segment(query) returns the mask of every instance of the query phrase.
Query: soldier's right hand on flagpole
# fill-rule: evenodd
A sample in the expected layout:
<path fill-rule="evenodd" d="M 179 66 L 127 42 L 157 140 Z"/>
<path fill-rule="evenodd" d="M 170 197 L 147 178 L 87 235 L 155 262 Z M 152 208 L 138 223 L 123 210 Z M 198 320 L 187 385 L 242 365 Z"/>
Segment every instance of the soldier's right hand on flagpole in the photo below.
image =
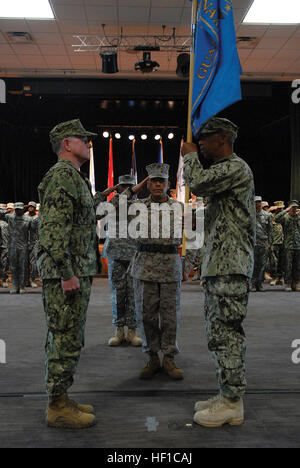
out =
<path fill-rule="evenodd" d="M 197 144 L 184 142 L 181 147 L 181 155 L 184 156 L 192 152 L 197 152 L 198 150 Z"/>

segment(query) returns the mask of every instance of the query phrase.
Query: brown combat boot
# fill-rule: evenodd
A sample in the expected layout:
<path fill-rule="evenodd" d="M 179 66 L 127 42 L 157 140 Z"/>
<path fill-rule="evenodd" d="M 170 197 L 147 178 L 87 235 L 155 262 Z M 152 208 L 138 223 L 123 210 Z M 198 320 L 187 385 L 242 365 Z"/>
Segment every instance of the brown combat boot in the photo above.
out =
<path fill-rule="evenodd" d="M 71 399 L 67 396 L 68 402 L 70 404 L 74 407 L 78 409 L 80 411 L 84 413 L 90 414 L 94 414 L 94 410 L 93 406 L 89 405 L 86 405 L 80 404 L 75 401 Z"/>
<path fill-rule="evenodd" d="M 85 413 L 79 410 L 79 409 L 69 402 L 69 400 L 66 394 L 65 394 L 55 398 L 50 399 L 48 404 L 46 418 L 46 422 L 49 427 L 61 428 L 78 429 L 82 429 L 90 427 L 96 425 L 96 419 L 94 415 Z"/>
<path fill-rule="evenodd" d="M 126 339 L 126 343 L 127 342 L 133 346 L 138 347 L 142 345 L 142 339 L 137 336 L 136 335 L 136 329 L 132 328 L 128 328 Z"/>
<path fill-rule="evenodd" d="M 125 338 L 124 331 L 124 327 L 118 327 L 116 330 L 115 336 L 111 338 L 110 337 L 109 343 L 108 341 L 109 346 L 120 346 L 124 340 Z"/>
<path fill-rule="evenodd" d="M 163 361 L 162 366 L 166 373 L 167 372 L 170 377 L 175 380 L 181 380 L 185 377 L 183 377 L 183 372 L 181 369 L 176 363 L 173 357 L 170 357 L 165 355 Z"/>
<path fill-rule="evenodd" d="M 155 374 L 161 370 L 161 366 L 159 356 L 156 354 L 150 355 L 150 358 L 145 367 L 141 370 L 140 375 L 140 379 L 149 379 L 155 375 Z"/>

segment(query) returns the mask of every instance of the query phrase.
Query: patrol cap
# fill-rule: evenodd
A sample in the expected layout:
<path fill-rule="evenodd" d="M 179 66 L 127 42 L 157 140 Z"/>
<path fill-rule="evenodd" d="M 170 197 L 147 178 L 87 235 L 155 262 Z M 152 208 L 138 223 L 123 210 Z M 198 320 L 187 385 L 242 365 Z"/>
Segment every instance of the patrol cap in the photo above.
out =
<path fill-rule="evenodd" d="M 255 196 L 255 197 L 254 201 L 257 202 L 262 202 L 262 197 L 260 196 Z"/>
<path fill-rule="evenodd" d="M 147 166 L 146 165 L 146 170 L 150 179 L 157 178 L 169 179 L 169 170 L 170 166 L 168 164 L 162 163 L 154 163 Z"/>
<path fill-rule="evenodd" d="M 278 208 L 285 208 L 285 206 L 284 201 L 275 201 L 274 203 L 274 207 L 275 206 Z"/>
<path fill-rule="evenodd" d="M 24 203 L 20 202 L 18 202 L 14 204 L 14 209 L 17 210 L 15 209 L 23 210 L 24 208 Z"/>
<path fill-rule="evenodd" d="M 236 136 L 238 131 L 238 126 L 229 120 L 225 118 L 214 117 L 209 120 L 201 130 L 200 135 L 201 137 L 201 134 L 220 133 L 229 133 Z"/>
<path fill-rule="evenodd" d="M 297 200 L 291 200 L 290 202 L 289 200 L 288 207 L 295 207 L 299 208 L 299 204 Z"/>
<path fill-rule="evenodd" d="M 31 206 L 33 206 L 35 209 L 37 206 L 36 202 L 31 201 L 31 202 L 28 203 L 28 207 Z"/>
<path fill-rule="evenodd" d="M 267 201 L 262 201 L 262 207 L 270 206 L 269 205 Z"/>
<path fill-rule="evenodd" d="M 51 130 L 49 134 L 51 143 L 56 143 L 68 137 L 73 136 L 83 137 L 96 138 L 98 134 L 87 131 L 83 126 L 79 119 L 74 119 L 74 120 L 63 122 L 58 124 Z"/>
<path fill-rule="evenodd" d="M 119 177 L 118 182 L 119 185 L 136 185 L 136 183 L 135 176 L 128 174 L 127 175 L 123 175 Z"/>
<path fill-rule="evenodd" d="M 0 209 L 4 210 L 5 208 L 6 210 L 6 204 L 2 204 L 1 202 L 0 207 Z"/>

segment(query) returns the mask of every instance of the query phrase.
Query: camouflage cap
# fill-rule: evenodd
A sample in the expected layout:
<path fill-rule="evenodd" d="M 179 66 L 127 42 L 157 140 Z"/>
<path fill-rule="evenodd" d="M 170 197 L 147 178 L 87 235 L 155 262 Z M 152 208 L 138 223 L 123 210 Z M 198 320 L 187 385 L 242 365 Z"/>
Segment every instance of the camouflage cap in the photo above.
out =
<path fill-rule="evenodd" d="M 127 175 L 123 175 L 119 177 L 118 182 L 119 185 L 136 185 L 136 183 L 135 176 L 128 174 Z"/>
<path fill-rule="evenodd" d="M 285 208 L 285 206 L 284 201 L 275 201 L 274 203 L 274 207 L 275 206 L 278 208 Z"/>
<path fill-rule="evenodd" d="M 162 163 L 154 163 L 147 166 L 146 165 L 146 170 L 150 179 L 155 178 L 159 178 L 168 179 L 169 177 L 169 170 L 170 166 L 168 164 Z"/>
<path fill-rule="evenodd" d="M 31 200 L 28 204 L 28 208 L 29 206 L 33 206 L 35 209 L 37 206 L 36 202 L 32 201 Z"/>
<path fill-rule="evenodd" d="M 15 209 L 23 210 L 24 208 L 24 203 L 20 202 L 18 202 L 14 204 L 14 209 L 17 210 Z"/>
<path fill-rule="evenodd" d="M 292 200 L 288 202 L 288 207 L 295 207 L 299 208 L 299 205 L 298 200 Z"/>
<path fill-rule="evenodd" d="M 266 201 L 262 201 L 262 207 L 270 206 L 268 205 L 270 204 Z"/>
<path fill-rule="evenodd" d="M 73 136 L 84 137 L 88 137 L 92 139 L 97 137 L 98 134 L 90 132 L 84 129 L 82 124 L 79 119 L 75 119 L 70 121 L 60 123 L 51 130 L 49 134 L 51 143 L 56 143 L 68 137 Z"/>
<path fill-rule="evenodd" d="M 254 201 L 257 202 L 262 202 L 262 197 L 260 196 L 255 196 L 255 197 Z"/>
<path fill-rule="evenodd" d="M 5 208 L 6 210 L 6 204 L 2 204 L 1 202 L 0 207 L 0 209 L 4 210 Z"/>
<path fill-rule="evenodd" d="M 202 129 L 201 128 L 200 134 L 219 133 L 229 133 L 233 135 L 237 135 L 238 129 L 237 125 L 225 118 L 213 117 L 206 123 Z"/>

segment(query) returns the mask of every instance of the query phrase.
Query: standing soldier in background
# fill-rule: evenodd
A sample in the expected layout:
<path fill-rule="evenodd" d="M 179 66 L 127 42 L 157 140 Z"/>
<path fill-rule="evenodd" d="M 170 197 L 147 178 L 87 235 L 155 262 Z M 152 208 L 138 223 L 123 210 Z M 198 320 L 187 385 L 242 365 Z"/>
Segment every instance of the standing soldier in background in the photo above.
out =
<path fill-rule="evenodd" d="M 33 227 L 33 225 L 36 221 L 30 219 L 24 215 L 24 204 L 20 202 L 14 205 L 15 214 L 9 214 L 5 211 L 0 211 L 0 216 L 2 220 L 7 221 L 9 233 L 9 262 L 12 275 L 12 281 L 13 287 L 10 293 L 15 294 L 19 293 L 22 294 L 26 293 L 25 285 L 28 253 L 28 247 L 30 232 Z"/>
<path fill-rule="evenodd" d="M 254 269 L 252 279 L 252 289 L 260 292 L 264 291 L 262 286 L 264 279 L 265 272 L 268 255 L 268 252 L 271 247 L 273 240 L 273 227 L 272 222 L 271 215 L 262 208 L 262 196 L 255 196 L 256 210 L 256 239 L 254 255 Z"/>
<path fill-rule="evenodd" d="M 275 201 L 273 206 L 270 209 L 270 213 L 272 217 L 273 229 L 273 236 L 274 234 L 273 243 L 271 249 L 272 254 L 271 259 L 271 268 L 270 272 L 273 279 L 270 284 L 273 286 L 277 284 L 284 285 L 284 278 L 283 280 L 284 272 L 284 258 L 283 235 L 283 229 L 281 224 L 275 222 L 275 216 L 281 212 L 285 208 L 284 201 Z"/>
<path fill-rule="evenodd" d="M 237 126 L 228 120 L 216 117 L 209 120 L 202 130 L 199 138 L 200 150 L 204 157 L 212 163 L 209 169 L 204 169 L 198 158 L 197 145 L 190 143 L 184 143 L 181 151 L 184 158 L 184 177 L 187 185 L 193 193 L 206 198 L 204 243 L 201 272 L 205 294 L 205 315 L 208 346 L 216 362 L 219 388 L 219 395 L 207 401 L 196 402 L 194 421 L 198 424 L 210 427 L 217 427 L 227 423 L 234 425 L 242 424 L 244 419 L 243 396 L 246 387 L 245 370 L 245 336 L 242 323 L 246 316 L 250 281 L 253 270 L 253 259 L 255 228 L 254 184 L 252 172 L 248 165 L 233 152 L 233 145 L 237 135 Z"/>
<path fill-rule="evenodd" d="M 179 224 L 182 228 L 182 208 L 181 203 L 167 196 L 169 185 L 169 164 L 154 163 L 146 167 L 149 178 L 125 192 L 130 198 L 142 190 L 146 182 L 151 195 L 147 198 L 135 201 L 146 207 L 144 224 L 147 228 L 147 236 L 137 238 L 137 250 L 131 264 L 131 275 L 134 281 L 134 289 L 137 319 L 139 327 L 143 337 L 143 351 L 149 355 L 148 363 L 140 372 L 140 379 L 149 379 L 162 369 L 158 352 L 162 351 L 163 356 L 162 367 L 169 377 L 176 380 L 183 379 L 183 372 L 173 359 L 178 352 L 177 338 L 180 316 L 180 303 L 182 272 L 182 266 L 178 249 L 181 242 L 181 231 L 178 238 L 174 228 Z M 166 217 L 170 222 L 168 235 L 164 236 L 163 221 Z M 157 212 L 157 218 L 153 215 Z"/>
<path fill-rule="evenodd" d="M 284 267 L 284 275 L 286 286 L 286 291 L 300 291 L 300 289 L 297 285 L 300 277 L 300 219 L 299 204 L 297 200 L 293 200 L 288 203 L 288 208 L 276 215 L 275 222 L 281 224 L 283 228 L 284 242 L 284 254 L 285 258 Z"/>
<path fill-rule="evenodd" d="M 7 280 L 8 278 L 8 267 L 9 263 L 8 258 L 8 248 L 9 236 L 8 225 L 7 221 L 1 220 L 0 221 L 0 266 L 2 282 L 2 287 L 4 288 L 8 288 Z M 0 204 L 0 210 L 5 210 L 6 212 L 6 208 L 7 208 L 5 204 Z"/>
<path fill-rule="evenodd" d="M 120 232 L 119 215 L 120 195 L 124 195 L 125 190 L 135 185 L 135 177 L 130 175 L 124 175 L 119 177 L 118 185 L 107 189 L 103 192 L 96 193 L 94 197 L 95 205 L 106 201 L 106 197 L 115 191 L 119 192 L 112 198 L 111 203 L 116 208 L 116 238 L 109 235 L 109 224 L 108 227 L 108 233 L 103 250 L 102 256 L 108 258 L 108 270 L 110 286 L 112 293 L 112 301 L 113 325 L 116 327 L 115 336 L 109 340 L 109 346 L 120 346 L 124 340 L 134 346 L 142 346 L 142 339 L 136 336 L 136 326 L 135 309 L 133 285 L 133 281 L 128 271 L 131 260 L 136 250 L 136 244 L 134 239 L 119 237 Z M 126 339 L 124 329 L 125 325 L 128 329 Z M 126 209 L 132 202 L 128 199 Z"/>
<path fill-rule="evenodd" d="M 43 300 L 48 330 L 46 342 L 46 390 L 49 397 L 46 419 L 48 426 L 64 428 L 85 428 L 95 424 L 96 420 L 91 406 L 79 404 L 68 397 L 67 390 L 71 387 L 84 342 L 85 326 L 93 276 L 97 273 L 97 253 L 98 245 L 96 231 L 96 215 L 90 183 L 79 170 L 82 165 L 90 159 L 91 138 L 96 138 L 97 134 L 86 131 L 78 119 L 59 124 L 49 132 L 53 150 L 58 156 L 58 162 L 48 172 L 39 186 L 40 212 L 39 237 L 40 245 L 38 265 L 43 283 Z"/>
<path fill-rule="evenodd" d="M 38 234 L 38 222 L 33 225 L 30 233 L 29 244 L 27 276 L 28 285 L 36 289 L 38 286 L 35 281 L 38 277 L 38 272 L 36 260 L 37 260 L 38 235 Z M 28 211 L 26 214 L 31 220 L 38 218 L 36 210 L 37 204 L 32 201 L 28 203 Z"/>

